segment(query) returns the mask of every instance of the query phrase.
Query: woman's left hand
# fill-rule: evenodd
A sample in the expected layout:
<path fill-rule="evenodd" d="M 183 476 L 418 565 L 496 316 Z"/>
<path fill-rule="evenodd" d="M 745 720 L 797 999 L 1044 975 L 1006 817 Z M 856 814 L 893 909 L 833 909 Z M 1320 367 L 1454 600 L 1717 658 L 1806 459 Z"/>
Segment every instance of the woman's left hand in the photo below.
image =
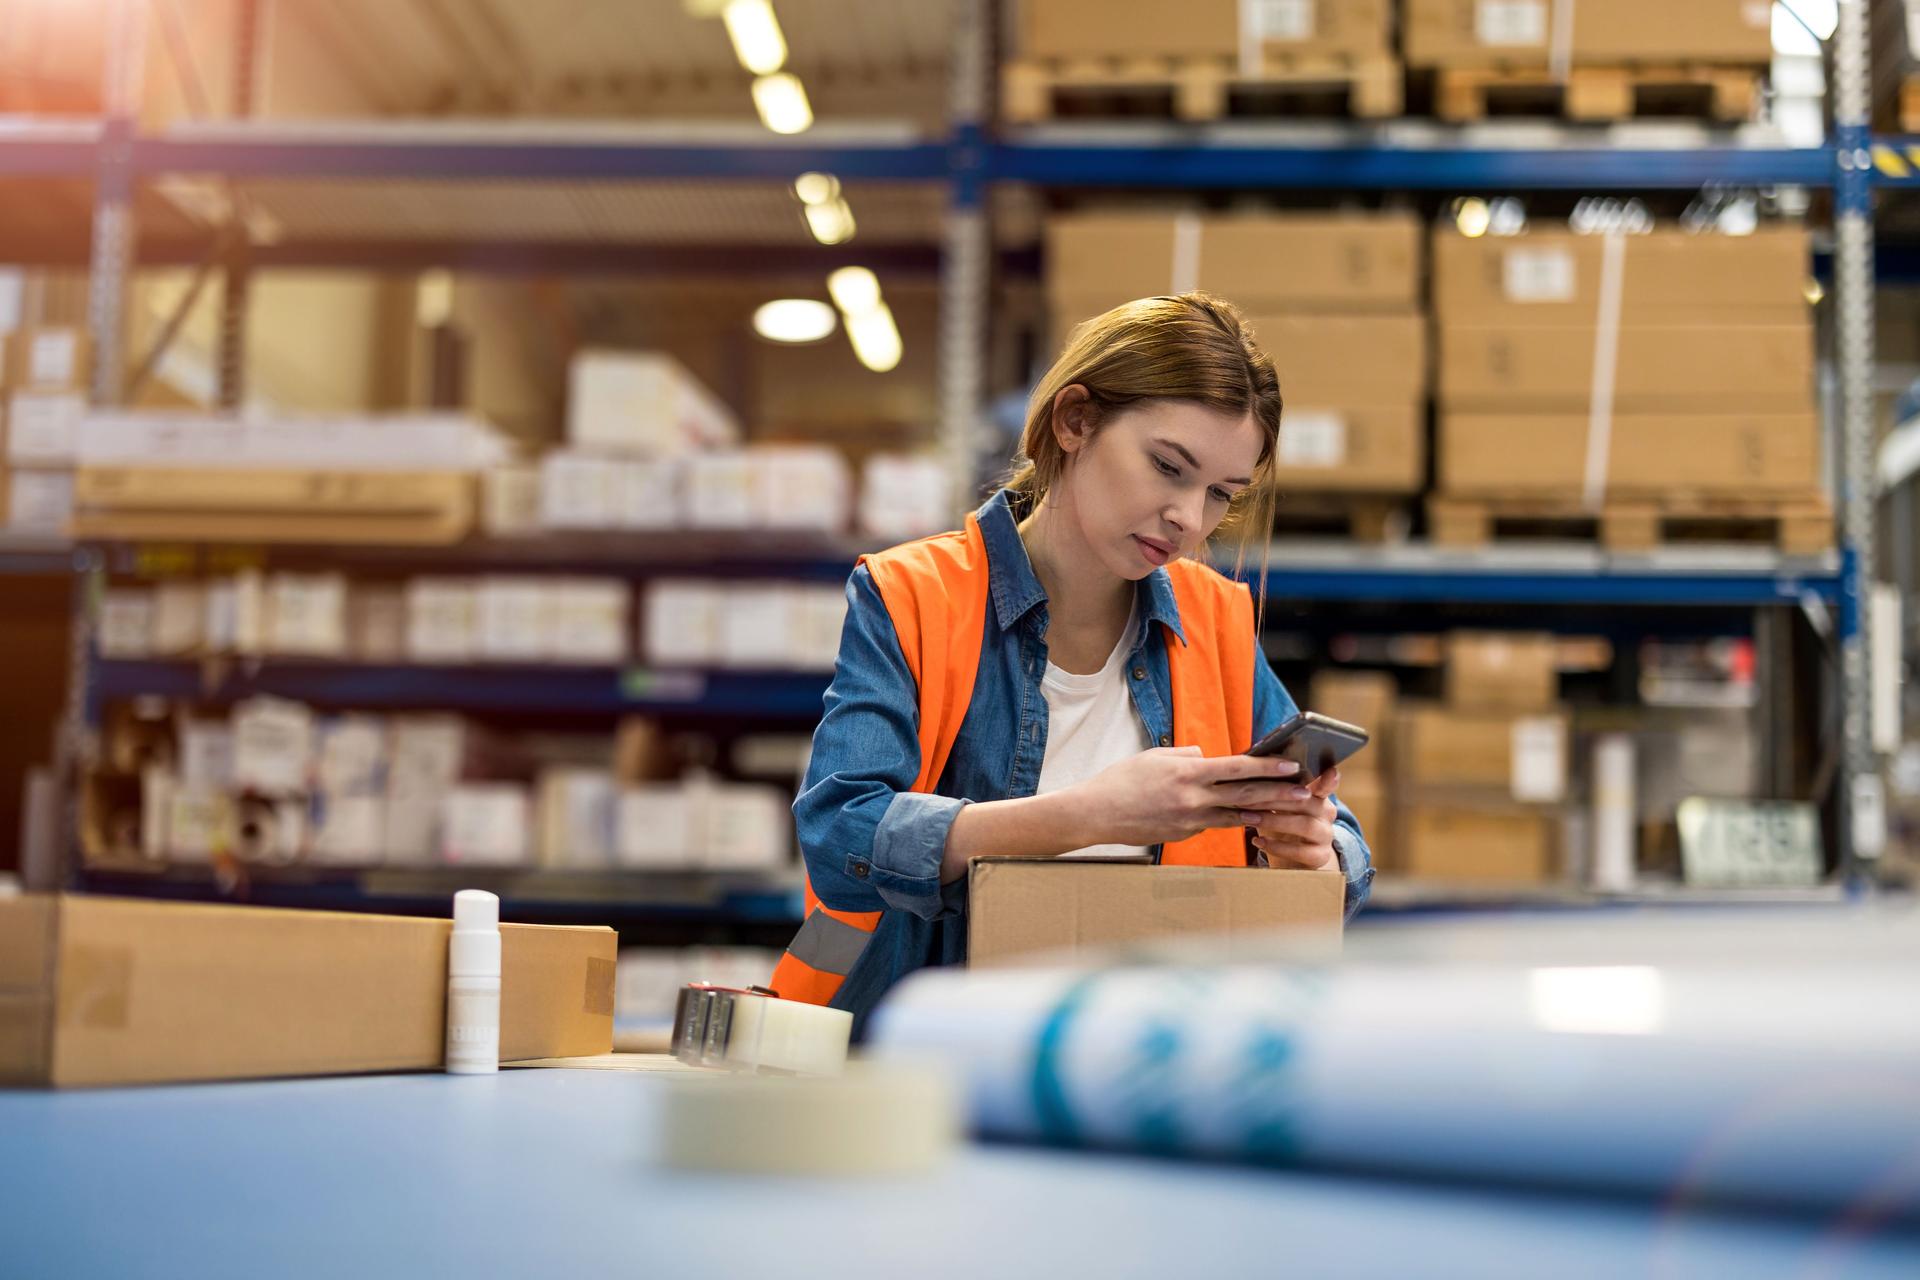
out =
<path fill-rule="evenodd" d="M 1337 769 L 1331 769 L 1311 782 L 1294 790 L 1280 808 L 1269 811 L 1241 811 L 1240 818 L 1250 829 L 1252 846 L 1266 853 L 1270 867 L 1296 869 L 1337 869 L 1339 864 L 1333 841 L 1336 807 L 1328 797 L 1334 794 L 1340 778 Z"/>

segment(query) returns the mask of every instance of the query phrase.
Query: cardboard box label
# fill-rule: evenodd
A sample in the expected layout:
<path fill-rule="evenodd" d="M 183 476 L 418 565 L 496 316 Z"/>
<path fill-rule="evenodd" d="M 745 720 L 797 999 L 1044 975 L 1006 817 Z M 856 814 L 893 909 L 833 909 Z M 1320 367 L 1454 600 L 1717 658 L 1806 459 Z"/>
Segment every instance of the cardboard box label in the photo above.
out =
<path fill-rule="evenodd" d="M 1341 466 L 1347 458 L 1346 424 L 1340 415 L 1324 412 L 1297 412 L 1288 417 L 1279 435 L 1278 460 L 1282 465 L 1321 468 L 1331 468 Z"/>
<path fill-rule="evenodd" d="M 1566 774 L 1566 721 L 1559 716 L 1519 717 L 1512 725 L 1512 769 L 1511 788 L 1514 799 L 1528 802 L 1555 803 L 1564 799 Z"/>
<path fill-rule="evenodd" d="M 1503 259 L 1503 285 L 1507 299 L 1516 302 L 1570 302 L 1574 300 L 1577 279 L 1573 255 L 1563 249 L 1516 249 L 1508 250 Z"/>
<path fill-rule="evenodd" d="M 1247 0 L 1247 16 L 1252 32 L 1257 38 L 1281 41 L 1301 41 L 1311 39 L 1315 33 L 1315 0 Z"/>
<path fill-rule="evenodd" d="M 1500 47 L 1535 46 L 1545 43 L 1547 32 L 1547 12 L 1545 0 L 1480 0 L 1476 13 L 1476 34 L 1480 44 Z"/>
<path fill-rule="evenodd" d="M 62 332 L 36 335 L 30 345 L 28 362 L 29 381 L 35 384 L 70 384 L 75 381 L 79 346 L 76 334 Z"/>

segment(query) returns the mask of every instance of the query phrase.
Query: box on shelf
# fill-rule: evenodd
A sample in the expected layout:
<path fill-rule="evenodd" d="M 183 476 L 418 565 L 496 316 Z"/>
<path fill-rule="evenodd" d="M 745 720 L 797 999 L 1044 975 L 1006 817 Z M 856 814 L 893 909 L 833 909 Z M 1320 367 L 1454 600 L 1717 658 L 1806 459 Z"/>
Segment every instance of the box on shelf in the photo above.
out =
<path fill-rule="evenodd" d="M 1427 393 L 1428 320 L 1412 308 L 1405 311 L 1362 314 L 1303 312 L 1273 314 L 1253 313 L 1246 317 L 1261 348 L 1273 358 L 1289 413 L 1294 406 L 1419 406 Z"/>
<path fill-rule="evenodd" d="M 1651 0 L 1613 0 L 1576 6 L 1556 0 L 1405 0 L 1401 7 L 1402 46 L 1410 67 L 1547 67 L 1555 42 L 1563 41 L 1574 66 L 1680 62 L 1764 66 L 1772 62 L 1771 5 L 1747 0 L 1700 0 L 1678 5 Z"/>
<path fill-rule="evenodd" d="M 622 785 L 616 803 L 617 840 L 615 852 L 619 866 L 636 869 L 684 869 L 694 866 L 700 844 L 705 840 L 706 806 L 690 788 L 677 782 Z"/>
<path fill-rule="evenodd" d="M 620 459 L 557 450 L 543 456 L 540 462 L 540 525 L 547 530 L 604 530 L 621 526 L 625 502 L 625 474 Z"/>
<path fill-rule="evenodd" d="M 1425 411 L 1420 404 L 1332 409 L 1288 401 L 1281 425 L 1274 456 L 1273 477 L 1282 490 L 1282 506 L 1289 492 L 1417 493 L 1424 487 L 1426 472 Z"/>
<path fill-rule="evenodd" d="M 847 610 L 846 589 L 836 586 L 797 586 L 789 589 L 795 606 L 795 627 L 787 662 L 793 669 L 828 672 L 835 668 Z"/>
<path fill-rule="evenodd" d="M 617 785 L 611 770 L 577 766 L 551 766 L 541 771 L 537 784 L 539 820 L 538 864 L 543 867 L 600 869 L 614 866 Z"/>
<path fill-rule="evenodd" d="M 479 588 L 474 579 L 418 577 L 408 580 L 405 589 L 406 613 L 406 655 L 411 661 L 427 663 L 466 663 L 478 656 L 480 649 Z"/>
<path fill-rule="evenodd" d="M 739 423 L 731 411 L 674 358 L 661 352 L 592 350 L 576 353 L 570 365 L 566 438 L 574 445 L 602 451 L 666 456 L 731 444 L 740 437 Z"/>
<path fill-rule="evenodd" d="M 1479 710 L 1501 709 L 1523 711 L 1552 709 L 1558 697 L 1558 648 L 1553 634 L 1541 632 L 1493 632 L 1455 631 L 1446 636 L 1445 692 L 1447 704 L 1455 708 Z"/>
<path fill-rule="evenodd" d="M 1345 881 L 1340 872 L 1151 865 L 1133 860 L 987 858 L 973 860 L 969 876 L 968 954 L 971 967 L 989 967 L 1052 958 L 1089 956 L 1103 949 L 1153 941 L 1208 938 L 1232 955 L 1241 944 L 1259 947 L 1279 931 L 1337 942 L 1344 917 Z"/>
<path fill-rule="evenodd" d="M 314 864 L 334 866 L 373 866 L 382 861 L 386 821 L 386 788 L 390 746 L 388 723 L 381 717 L 355 714 L 324 718 L 318 723 L 315 738 L 315 761 L 311 808 L 312 819 L 308 860 Z"/>
<path fill-rule="evenodd" d="M 1818 415 L 1810 408 L 1767 413 L 1620 413 L 1612 416 L 1601 481 L 1607 496 L 1655 495 L 1672 491 L 1729 497 L 1804 496 L 1818 490 L 1822 458 Z M 1452 496 L 1575 495 L 1585 490 L 1590 422 L 1588 413 L 1474 413 L 1443 411 L 1438 416 L 1437 470 L 1440 491 Z"/>
<path fill-rule="evenodd" d="M 256 569 L 247 569 L 231 576 L 209 580 L 205 585 L 206 611 L 202 641 L 207 652 L 214 654 L 262 655 L 266 652 L 268 612 L 265 574 Z"/>
<path fill-rule="evenodd" d="M 515 463 L 490 468 L 481 474 L 481 530 L 489 537 L 513 538 L 537 535 L 543 529 L 542 472 L 538 465 Z"/>
<path fill-rule="evenodd" d="M 1615 336 L 1612 406 L 1614 412 L 1773 413 L 1812 406 L 1814 372 L 1812 324 L 1804 317 L 1794 324 L 1623 326 Z M 1591 326 L 1549 326 L 1533 324 L 1474 325 L 1462 323 L 1444 326 L 1439 339 L 1438 399 L 1448 410 L 1586 412 L 1593 397 L 1597 331 Z"/>
<path fill-rule="evenodd" d="M 276 572 L 267 576 L 266 649 L 270 654 L 341 659 L 348 654 L 347 625 L 347 582 L 344 574 Z"/>
<path fill-rule="evenodd" d="M 1367 729 L 1371 736 L 1370 746 L 1340 766 L 1343 778 L 1359 772 L 1377 772 L 1386 767 L 1383 749 L 1399 699 L 1397 684 L 1393 676 L 1385 672 L 1350 670 L 1322 670 L 1313 675 L 1304 709 Z"/>
<path fill-rule="evenodd" d="M 1804 323 L 1807 314 L 1806 283 L 1812 263 L 1810 237 L 1804 226 L 1773 224 L 1743 236 L 1692 232 L 1669 226 L 1620 238 L 1619 312 L 1622 329 L 1648 325 L 1791 325 Z M 1469 237 L 1444 224 L 1432 236 L 1433 312 L 1443 331 L 1448 325 L 1589 326 L 1596 322 L 1606 237 L 1545 228 L 1531 229 L 1521 235 Z"/>
<path fill-rule="evenodd" d="M 952 480 L 946 464 L 936 456 L 882 453 L 869 456 L 863 465 L 858 504 L 858 528 L 863 534 L 892 543 L 946 530 L 954 525 Z"/>
<path fill-rule="evenodd" d="M 620 579 L 568 578 L 556 580 L 551 587 L 551 615 L 548 625 L 548 657 L 560 662 L 605 665 L 621 664 L 629 658 L 633 603 L 631 586 Z"/>
<path fill-rule="evenodd" d="M 100 656 L 109 659 L 141 659 L 153 656 L 155 609 L 155 594 L 152 588 L 115 587 L 101 593 L 95 640 Z"/>
<path fill-rule="evenodd" d="M 439 714 L 396 715 L 390 722 L 390 764 L 388 769 L 385 850 L 389 864 L 408 866 L 433 865 L 439 857 L 442 804 L 464 775 L 475 753 L 474 728 L 456 716 Z"/>
<path fill-rule="evenodd" d="M 720 653 L 722 616 L 726 593 L 723 588 L 702 580 L 656 579 L 645 585 L 642 606 L 640 653 L 643 661 L 659 665 L 702 665 L 715 661 Z"/>
<path fill-rule="evenodd" d="M 78 455 L 81 467 L 108 470 L 260 473 L 279 485 L 291 485 L 274 477 L 315 477 L 354 502 L 389 501 L 397 490 L 384 484 L 355 490 L 352 480 L 372 475 L 455 474 L 463 481 L 470 518 L 476 473 L 512 460 L 513 448 L 503 435 L 484 420 L 462 413 L 420 412 L 346 415 L 283 414 L 271 417 L 240 417 L 226 413 L 137 410 L 94 410 L 80 425 Z M 419 485 L 403 484 L 398 491 L 419 490 Z"/>
<path fill-rule="evenodd" d="M 720 612 L 720 648 L 716 658 L 724 667 L 752 670 L 788 669 L 797 663 L 791 644 L 801 606 L 797 590 L 782 583 L 764 582 L 741 585 L 724 591 Z"/>
<path fill-rule="evenodd" d="M 77 392 L 51 391 L 18 391 L 8 397 L 4 418 L 5 456 L 7 461 L 19 466 L 71 467 L 75 461 L 79 426 L 88 406 L 84 395 Z"/>
<path fill-rule="evenodd" d="M 764 528 L 839 533 L 848 529 L 853 505 L 853 472 L 843 452 L 825 445 L 761 445 L 748 450 L 753 470 L 755 525 Z"/>
<path fill-rule="evenodd" d="M 1408 705 L 1397 717 L 1394 730 L 1396 786 L 1407 794 L 1423 788 L 1483 788 L 1519 802 L 1556 803 L 1565 798 L 1568 783 L 1569 729 L 1565 712 L 1519 712 L 1496 710 L 1466 710 L 1455 707 Z"/>
<path fill-rule="evenodd" d="M 310 785 L 315 739 L 315 716 L 310 706 L 284 699 L 260 696 L 237 703 L 230 718 L 233 732 L 233 783 L 236 788 L 270 795 L 303 794 Z"/>
<path fill-rule="evenodd" d="M 449 921 L 235 906 L 28 895 L 0 904 L 0 1084 L 66 1087 L 434 1069 L 443 1063 Z M 610 1052 L 617 940 L 610 929 L 502 924 L 501 1060 L 505 1061 Z"/>
<path fill-rule="evenodd" d="M 348 653 L 356 661 L 379 664 L 398 664 L 408 657 L 408 591 L 398 585 L 350 583 L 347 604 Z"/>
<path fill-rule="evenodd" d="M 1235 58 L 1240 50 L 1240 6 L 1233 0 L 1203 0 L 1176 8 L 1155 0 L 1024 0 L 1018 7 L 1016 49 L 1021 56 L 1038 58 L 1115 57 L 1138 56 L 1156 58 L 1206 57 Z"/>
<path fill-rule="evenodd" d="M 779 788 L 760 785 L 722 783 L 709 786 L 703 799 L 706 806 L 705 837 L 697 852 L 701 865 L 714 870 L 755 870 L 779 866 L 791 859 L 791 797 Z"/>
<path fill-rule="evenodd" d="M 1390 788 L 1380 771 L 1370 769 L 1360 769 L 1349 772 L 1347 764 L 1342 764 L 1337 798 L 1352 812 L 1367 842 L 1375 866 L 1391 868 L 1394 861 L 1389 806 Z"/>
<path fill-rule="evenodd" d="M 547 659 L 552 649 L 551 625 L 554 620 L 557 586 L 548 579 L 536 576 L 492 575 L 479 579 L 476 591 L 477 627 L 477 657 L 490 661 L 513 662 L 538 662 Z"/>
<path fill-rule="evenodd" d="M 1419 306 L 1422 259 L 1421 227 L 1412 214 L 1228 214 L 1114 211 L 1059 214 L 1049 218 L 1046 229 L 1047 288 L 1058 318 L 1075 323 L 1123 302 L 1191 288 L 1206 289 L 1232 301 L 1245 313 L 1265 315 L 1289 311 L 1413 311 Z"/>
<path fill-rule="evenodd" d="M 87 330 L 76 327 L 36 327 L 16 330 L 6 335 L 4 369 L 0 369 L 0 384 L 11 390 L 68 392 L 87 393 L 92 377 L 93 344 Z"/>
<path fill-rule="evenodd" d="M 84 463 L 74 475 L 74 530 L 77 536 L 108 539 L 176 539 L 215 541 L 268 541 L 356 544 L 442 545 L 459 541 L 470 533 L 475 515 L 475 483 L 473 475 L 447 472 L 264 470 L 154 466 L 94 467 Z"/>
<path fill-rule="evenodd" d="M 152 650 L 156 657 L 173 658 L 198 656 L 203 652 L 207 608 L 205 587 L 199 581 L 180 579 L 167 579 L 156 583 L 154 590 L 154 615 L 152 629 Z"/>
<path fill-rule="evenodd" d="M 440 860 L 449 865 L 467 867 L 521 867 L 531 865 L 534 851 L 531 803 L 527 787 L 517 783 L 462 783 L 453 787 L 442 800 L 439 825 Z"/>
<path fill-rule="evenodd" d="M 685 462 L 677 459 L 622 459 L 617 468 L 614 513 L 616 527 L 637 531 L 656 531 L 677 529 L 685 524 Z"/>
<path fill-rule="evenodd" d="M 233 786 L 235 750 L 235 740 L 232 727 L 227 721 L 202 719 L 188 716 L 180 719 L 177 732 L 178 754 L 174 772 L 180 785 L 215 790 L 227 790 Z"/>
<path fill-rule="evenodd" d="M 1395 857 L 1399 873 L 1413 879 L 1509 883 L 1539 883 L 1558 877 L 1560 816 L 1550 811 L 1516 808 L 1452 808 L 1436 800 L 1404 805 L 1397 811 Z"/>
<path fill-rule="evenodd" d="M 72 532 L 75 507 L 75 478 L 72 470 L 0 466 L 0 523 L 16 532 L 56 535 Z"/>
<path fill-rule="evenodd" d="M 758 486 L 752 451 L 740 449 L 701 454 L 687 460 L 685 471 L 686 524 L 689 528 L 711 530 L 743 530 L 755 526 L 757 513 Z"/>

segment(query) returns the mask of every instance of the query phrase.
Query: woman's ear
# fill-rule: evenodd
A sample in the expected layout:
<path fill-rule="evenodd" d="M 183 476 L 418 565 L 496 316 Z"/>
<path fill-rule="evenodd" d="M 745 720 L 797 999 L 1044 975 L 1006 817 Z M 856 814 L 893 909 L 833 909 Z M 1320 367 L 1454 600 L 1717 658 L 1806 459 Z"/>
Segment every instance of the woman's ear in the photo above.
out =
<path fill-rule="evenodd" d="M 1057 443 L 1066 454 L 1074 454 L 1090 440 L 1094 426 L 1091 399 L 1085 386 L 1075 383 L 1062 388 L 1056 396 L 1052 407 L 1051 424 Z"/>

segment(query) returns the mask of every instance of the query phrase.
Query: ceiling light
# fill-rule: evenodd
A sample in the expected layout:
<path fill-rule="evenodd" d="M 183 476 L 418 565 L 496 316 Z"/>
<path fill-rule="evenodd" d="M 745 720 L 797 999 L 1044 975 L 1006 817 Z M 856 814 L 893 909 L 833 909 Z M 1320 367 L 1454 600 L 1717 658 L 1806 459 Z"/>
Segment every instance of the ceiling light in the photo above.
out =
<path fill-rule="evenodd" d="M 1468 198 L 1457 202 L 1455 212 L 1457 229 L 1467 237 L 1476 238 L 1485 235 L 1491 222 L 1491 213 L 1485 201 L 1477 198 Z"/>
<path fill-rule="evenodd" d="M 858 314 L 849 314 L 846 319 L 847 332 L 856 357 L 869 370 L 881 373 L 888 372 L 897 366 L 903 354 L 903 346 L 900 334 L 890 311 L 883 302 L 877 302 L 873 307 Z"/>
<path fill-rule="evenodd" d="M 828 277 L 829 292 L 835 304 L 849 319 L 882 305 L 879 283 L 874 273 L 865 267 L 849 266 L 835 270 Z"/>
<path fill-rule="evenodd" d="M 806 172 L 797 177 L 794 184 L 795 195 L 804 203 L 811 206 L 828 203 L 840 195 L 840 185 L 838 179 L 831 174 L 819 172 Z"/>
<path fill-rule="evenodd" d="M 846 200 L 837 198 L 827 203 L 807 206 L 804 211 L 808 227 L 817 241 L 824 245 L 835 245 L 843 243 L 852 238 L 855 230 L 854 219 Z"/>
<path fill-rule="evenodd" d="M 753 318 L 754 329 L 761 337 L 774 342 L 799 344 L 818 341 L 832 334 L 837 322 L 834 309 L 826 303 L 811 299 L 789 298 L 767 302 L 755 310 Z"/>
<path fill-rule="evenodd" d="M 801 133 L 812 125 L 813 115 L 803 86 L 798 78 L 788 73 L 760 75 L 753 83 L 752 95 L 762 123 L 771 131 L 783 135 Z"/>
<path fill-rule="evenodd" d="M 787 47 L 770 0 L 729 0 L 722 11 L 722 18 L 738 60 L 744 68 L 755 75 L 764 76 L 779 71 L 786 61 Z"/>

